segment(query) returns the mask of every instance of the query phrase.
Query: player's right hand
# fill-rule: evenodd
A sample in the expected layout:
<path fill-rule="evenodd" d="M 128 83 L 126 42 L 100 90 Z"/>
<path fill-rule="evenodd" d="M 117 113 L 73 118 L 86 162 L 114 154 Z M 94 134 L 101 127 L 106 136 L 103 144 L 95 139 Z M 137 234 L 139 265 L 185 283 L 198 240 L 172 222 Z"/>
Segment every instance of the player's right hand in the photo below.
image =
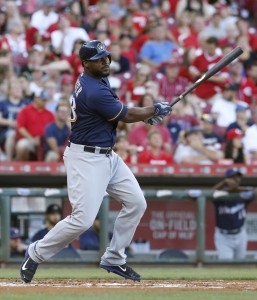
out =
<path fill-rule="evenodd" d="M 172 110 L 172 109 L 168 102 L 159 102 L 155 104 L 154 103 L 155 111 L 154 116 L 159 116 L 163 118 L 164 117 L 170 114 Z"/>

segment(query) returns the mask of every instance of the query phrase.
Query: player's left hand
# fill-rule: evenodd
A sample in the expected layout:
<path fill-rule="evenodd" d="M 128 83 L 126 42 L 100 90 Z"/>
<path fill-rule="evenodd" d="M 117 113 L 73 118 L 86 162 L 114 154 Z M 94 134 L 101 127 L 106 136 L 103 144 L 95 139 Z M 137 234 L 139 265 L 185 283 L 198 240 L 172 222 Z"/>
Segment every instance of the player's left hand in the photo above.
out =
<path fill-rule="evenodd" d="M 158 116 L 155 116 L 151 117 L 143 121 L 147 124 L 154 125 L 160 124 L 163 118 L 164 117 Z"/>
<path fill-rule="evenodd" d="M 172 110 L 172 109 L 168 102 L 159 102 L 155 104 L 154 103 L 155 111 L 154 116 L 159 116 L 163 118 L 164 117 L 170 114 Z"/>

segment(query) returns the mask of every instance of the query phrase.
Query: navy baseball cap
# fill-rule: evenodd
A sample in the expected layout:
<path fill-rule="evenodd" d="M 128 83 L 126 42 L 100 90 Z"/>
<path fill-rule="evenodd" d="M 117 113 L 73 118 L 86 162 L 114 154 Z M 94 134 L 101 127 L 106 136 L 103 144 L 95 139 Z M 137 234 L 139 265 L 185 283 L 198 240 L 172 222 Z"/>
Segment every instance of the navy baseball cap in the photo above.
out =
<path fill-rule="evenodd" d="M 241 171 L 239 169 L 233 168 L 229 168 L 231 169 L 227 169 L 226 174 L 225 172 L 226 177 L 233 177 L 234 175 L 238 175 L 242 176 L 243 175 Z"/>
<path fill-rule="evenodd" d="M 240 112 L 245 111 L 249 108 L 247 105 L 239 104 L 237 104 L 236 108 L 236 112 Z"/>
<path fill-rule="evenodd" d="M 56 204 L 52 204 L 48 206 L 45 213 L 48 214 L 52 214 L 57 213 L 61 215 L 62 214 L 62 210 L 60 206 Z"/>
<path fill-rule="evenodd" d="M 10 229 L 10 239 L 21 238 L 22 236 L 18 228 L 12 227 Z"/>
<path fill-rule="evenodd" d="M 192 134 L 196 133 L 201 132 L 203 131 L 201 127 L 199 126 L 194 126 L 190 128 L 185 131 L 185 135 L 186 137 Z"/>

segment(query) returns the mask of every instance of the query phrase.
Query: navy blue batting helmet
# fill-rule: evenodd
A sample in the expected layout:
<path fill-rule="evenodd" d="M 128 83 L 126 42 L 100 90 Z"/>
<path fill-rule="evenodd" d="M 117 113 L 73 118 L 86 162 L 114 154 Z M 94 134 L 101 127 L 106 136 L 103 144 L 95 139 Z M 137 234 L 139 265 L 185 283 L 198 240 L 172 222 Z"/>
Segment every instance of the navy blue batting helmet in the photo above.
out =
<path fill-rule="evenodd" d="M 108 56 L 108 57 L 111 62 L 111 53 L 108 51 L 107 50 L 105 44 L 98 40 L 94 40 L 87 42 L 82 45 L 79 51 L 79 56 L 81 61 L 86 60 L 95 60 Z"/>

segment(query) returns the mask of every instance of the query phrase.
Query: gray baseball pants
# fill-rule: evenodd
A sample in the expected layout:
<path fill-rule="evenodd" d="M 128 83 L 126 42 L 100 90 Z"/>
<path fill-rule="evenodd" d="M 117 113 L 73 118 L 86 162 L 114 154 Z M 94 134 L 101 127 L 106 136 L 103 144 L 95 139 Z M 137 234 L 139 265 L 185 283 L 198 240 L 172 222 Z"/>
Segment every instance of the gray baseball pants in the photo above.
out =
<path fill-rule="evenodd" d="M 217 227 L 215 230 L 215 234 L 214 238 L 215 246 L 217 250 L 219 259 L 226 259 L 230 260 L 235 259 L 244 259 L 246 255 L 247 249 L 247 235 L 245 227 L 243 227 L 239 233 L 231 235 L 232 234 L 227 234 L 221 233 L 219 229 Z"/>
<path fill-rule="evenodd" d="M 67 147 L 64 153 L 64 161 L 67 173 L 67 185 L 69 200 L 72 207 L 72 213 L 60 222 L 51 230 L 47 234 L 44 238 L 31 244 L 28 251 L 30 256 L 35 262 L 40 263 L 46 261 L 56 254 L 81 234 L 92 226 L 106 191 L 109 195 L 120 203 L 122 207 L 115 221 L 112 239 L 101 259 L 101 264 L 112 265 L 120 265 L 126 262 L 125 248 L 130 245 L 136 229 L 146 209 L 146 202 L 142 191 L 135 177 L 129 168 L 117 154 L 113 150 L 110 155 L 90 153 L 84 151 L 84 146 L 71 143 L 70 147 Z"/>

